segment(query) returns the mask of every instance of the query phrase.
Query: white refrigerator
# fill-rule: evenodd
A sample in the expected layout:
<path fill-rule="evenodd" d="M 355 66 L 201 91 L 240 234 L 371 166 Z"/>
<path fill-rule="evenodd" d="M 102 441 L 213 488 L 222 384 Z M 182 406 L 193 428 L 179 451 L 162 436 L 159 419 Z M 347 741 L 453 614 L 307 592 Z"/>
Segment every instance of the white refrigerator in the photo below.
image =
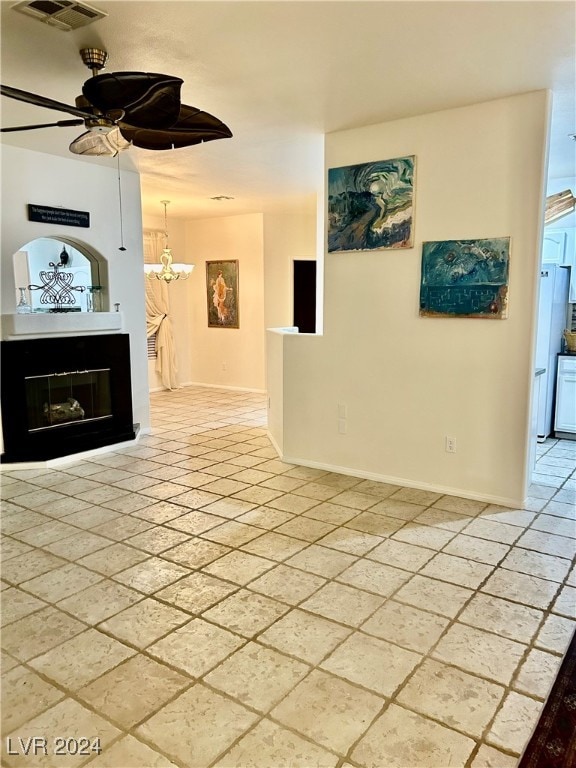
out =
<path fill-rule="evenodd" d="M 536 354 L 536 368 L 544 368 L 545 372 L 540 378 L 540 387 L 538 403 L 537 428 L 537 442 L 542 442 L 553 432 L 553 412 L 555 393 L 558 355 L 562 350 L 563 332 L 566 327 L 567 319 L 570 273 L 570 267 L 565 267 L 545 263 L 541 268 Z"/>

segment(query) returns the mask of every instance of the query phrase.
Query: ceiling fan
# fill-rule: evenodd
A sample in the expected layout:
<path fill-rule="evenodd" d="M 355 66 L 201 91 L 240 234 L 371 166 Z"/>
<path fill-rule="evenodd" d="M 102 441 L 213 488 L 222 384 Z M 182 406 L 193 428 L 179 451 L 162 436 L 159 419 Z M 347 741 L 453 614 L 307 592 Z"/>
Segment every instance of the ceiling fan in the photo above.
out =
<path fill-rule="evenodd" d="M 4 85 L 0 86 L 1 95 L 38 106 L 75 115 L 77 119 L 49 123 L 1 128 L 1 132 L 25 131 L 49 127 L 66 127 L 85 124 L 86 130 L 69 145 L 70 152 L 81 155 L 113 155 L 132 146 L 153 150 L 168 150 L 233 136 L 230 129 L 217 118 L 199 109 L 180 103 L 180 91 L 183 80 L 169 75 L 138 72 L 97 73 L 106 66 L 108 54 L 100 49 L 88 48 L 80 51 L 83 62 L 91 70 L 93 76 L 84 83 L 81 95 L 76 98 L 75 107 L 38 95 Z"/>

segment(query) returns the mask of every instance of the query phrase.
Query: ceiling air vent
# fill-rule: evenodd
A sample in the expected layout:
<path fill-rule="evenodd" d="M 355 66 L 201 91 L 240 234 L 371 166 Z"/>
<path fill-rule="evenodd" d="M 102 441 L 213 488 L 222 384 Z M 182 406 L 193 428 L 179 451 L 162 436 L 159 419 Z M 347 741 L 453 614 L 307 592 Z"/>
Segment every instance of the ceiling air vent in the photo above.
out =
<path fill-rule="evenodd" d="M 14 5 L 12 9 L 62 30 L 69 31 L 84 26 L 109 15 L 84 3 L 76 2 L 72 0 L 25 0 Z"/>

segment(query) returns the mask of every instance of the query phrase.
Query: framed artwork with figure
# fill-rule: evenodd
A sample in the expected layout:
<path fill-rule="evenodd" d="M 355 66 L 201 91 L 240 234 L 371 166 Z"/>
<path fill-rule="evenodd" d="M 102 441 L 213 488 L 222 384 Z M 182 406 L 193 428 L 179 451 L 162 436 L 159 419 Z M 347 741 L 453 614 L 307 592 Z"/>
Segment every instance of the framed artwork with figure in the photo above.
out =
<path fill-rule="evenodd" d="M 238 260 L 223 260 L 219 261 L 206 261 L 206 285 L 208 320 L 208 327 L 215 328 L 239 328 Z"/>

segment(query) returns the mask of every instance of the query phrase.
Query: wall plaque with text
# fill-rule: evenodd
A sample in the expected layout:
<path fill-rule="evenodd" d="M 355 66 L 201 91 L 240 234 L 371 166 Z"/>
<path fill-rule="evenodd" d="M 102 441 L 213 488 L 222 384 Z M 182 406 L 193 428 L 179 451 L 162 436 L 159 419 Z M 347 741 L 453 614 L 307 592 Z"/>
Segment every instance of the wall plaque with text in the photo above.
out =
<path fill-rule="evenodd" d="M 90 216 L 89 212 L 80 211 L 62 208 L 56 208 L 31 204 L 28 204 L 28 220 L 43 223 L 90 228 Z"/>

